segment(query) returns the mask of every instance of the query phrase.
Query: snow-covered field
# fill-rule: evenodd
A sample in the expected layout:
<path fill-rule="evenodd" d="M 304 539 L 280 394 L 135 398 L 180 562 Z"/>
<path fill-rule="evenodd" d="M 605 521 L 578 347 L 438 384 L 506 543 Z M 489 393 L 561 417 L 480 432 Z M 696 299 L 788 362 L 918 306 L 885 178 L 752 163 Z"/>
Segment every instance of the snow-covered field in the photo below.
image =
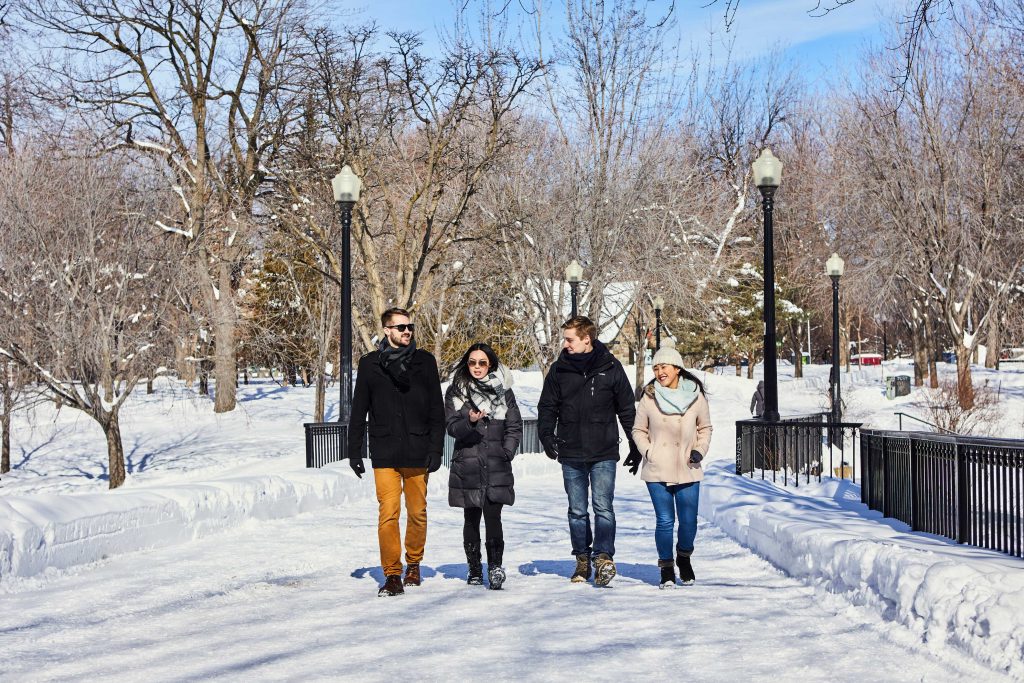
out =
<path fill-rule="evenodd" d="M 122 421 L 130 472 L 125 488 L 107 492 L 103 435 L 86 418 L 45 406 L 15 419 L 13 470 L 0 484 L 0 678 L 333 678 L 380 680 L 414 672 L 430 680 L 462 675 L 537 680 L 573 675 L 652 679 L 674 669 L 698 680 L 779 677 L 807 680 L 930 680 L 1024 678 L 1024 562 L 919 533 L 862 507 L 857 485 L 842 481 L 789 490 L 733 475 L 735 420 L 744 417 L 755 382 L 732 374 L 707 375 L 715 430 L 702 497 L 695 586 L 666 594 L 655 587 L 653 516 L 643 483 L 621 470 L 617 493 L 619 576 L 608 591 L 571 585 L 564 496 L 558 471 L 541 455 L 517 458 L 517 505 L 506 514 L 508 590 L 497 594 L 465 586 L 459 511 L 447 509 L 444 476 L 432 480 L 425 586 L 399 600 L 376 600 L 375 504 L 371 479 L 356 480 L 345 466 L 304 470 L 302 423 L 309 421 L 313 390 L 262 383 L 243 387 L 239 411 L 217 417 L 206 399 L 167 383 L 154 396 L 133 396 Z M 881 428 L 896 427 L 896 410 L 928 417 L 919 392 L 890 402 L 883 398 L 880 367 L 843 376 L 848 418 Z M 999 436 L 1024 437 L 1024 368 L 996 373 L 977 369 L 1001 394 Z M 819 411 L 825 404 L 827 367 L 810 366 L 807 379 L 793 380 L 783 366 L 779 397 L 783 415 Z M 515 373 L 525 414 L 531 415 L 539 393 L 539 373 Z M 893 362 L 883 372 L 905 375 L 910 368 Z"/>

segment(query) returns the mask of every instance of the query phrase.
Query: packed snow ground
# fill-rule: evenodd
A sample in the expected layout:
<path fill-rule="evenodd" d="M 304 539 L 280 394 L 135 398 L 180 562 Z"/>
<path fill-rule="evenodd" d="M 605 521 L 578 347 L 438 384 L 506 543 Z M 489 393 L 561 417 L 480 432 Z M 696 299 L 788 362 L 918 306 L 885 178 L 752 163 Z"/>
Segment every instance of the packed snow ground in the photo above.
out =
<path fill-rule="evenodd" d="M 399 598 L 376 598 L 380 575 L 375 535 L 376 503 L 370 497 L 285 520 L 248 523 L 233 531 L 172 548 L 135 553 L 22 585 L 4 596 L 0 619 L 0 679 L 144 680 L 253 679 L 390 681 L 399 680 L 655 680 L 684 675 L 690 680 L 727 681 L 781 677 L 802 681 L 869 680 L 912 681 L 993 678 L 993 674 L 948 648 L 929 649 L 912 633 L 815 586 L 806 586 L 762 561 L 706 521 L 699 526 L 695 586 L 660 592 L 653 540 L 653 518 L 645 489 L 637 479 L 621 478 L 617 493 L 619 575 L 608 590 L 568 582 L 572 569 L 560 476 L 553 466 L 531 475 L 520 471 L 517 504 L 505 513 L 507 584 L 501 593 L 467 585 L 465 560 L 461 550 L 461 511 L 448 508 L 441 487 L 432 487 L 424 585 Z"/>
<path fill-rule="evenodd" d="M 104 624 L 155 679 L 255 673 L 266 678 L 342 675 L 365 680 L 406 670 L 369 653 L 373 640 L 388 641 L 395 625 L 378 619 L 379 603 L 363 607 L 377 577 L 372 482 L 355 480 L 345 467 L 304 470 L 302 424 L 311 420 L 312 390 L 263 383 L 244 387 L 239 411 L 216 417 L 207 401 L 171 383 L 152 396 L 134 396 L 123 421 L 130 476 L 124 489 L 107 493 L 102 435 L 86 418 L 45 407 L 17 418 L 14 441 L 16 470 L 0 480 L 0 645 L 21 655 L 0 660 L 0 673 L 63 678 L 107 673 L 100 663 L 80 661 L 78 643 L 100 642 Z M 564 498 L 558 474 L 541 455 L 518 458 L 520 503 L 508 512 L 509 564 L 517 578 L 497 601 L 498 611 L 473 615 L 480 603 L 465 603 L 458 575 L 461 552 L 458 512 L 446 509 L 443 475 L 431 483 L 431 553 L 439 578 L 405 599 L 432 603 L 409 617 L 416 633 L 444 624 L 451 646 L 418 650 L 413 665 L 437 678 L 475 670 L 464 645 L 486 626 L 504 634 L 475 653 L 527 679 L 591 667 L 654 678 L 659 653 L 704 665 L 699 681 L 798 672 L 807 680 L 877 678 L 869 660 L 894 663 L 885 680 L 938 680 L 974 673 L 965 656 L 986 664 L 982 678 L 1002 672 L 1024 680 L 1024 562 L 916 533 L 859 505 L 859 487 L 846 481 L 788 490 L 731 475 L 736 420 L 745 417 L 754 382 L 730 373 L 707 376 L 715 430 L 702 497 L 698 575 L 701 581 L 677 612 L 643 600 L 656 600 L 652 513 L 643 484 L 621 469 L 618 492 L 620 577 L 613 592 L 585 592 L 586 609 L 575 614 L 568 607 L 581 599 L 560 583 L 569 572 Z M 892 402 L 882 396 L 881 373 L 905 374 L 909 367 L 896 363 L 843 375 L 848 418 L 882 428 L 896 427 L 895 409 L 927 417 L 919 392 Z M 1020 436 L 1024 427 L 1024 371 L 979 372 L 975 378 L 998 387 L 1001 399 L 1000 436 Z M 784 414 L 814 412 L 825 406 L 827 368 L 812 365 L 806 379 L 783 378 L 779 397 Z M 624 629 L 654 635 L 662 618 L 699 625 L 699 639 L 683 626 L 667 632 L 668 642 L 640 644 L 635 664 L 624 664 L 636 644 L 621 637 Z M 195 650 L 152 644 L 165 621 L 181 631 L 196 631 Z M 519 401 L 531 416 L 539 393 L 539 373 L 516 373 Z M 299 617 L 279 614 L 292 609 L 328 617 L 330 637 Z M 236 614 L 247 597 L 261 604 L 261 590 L 275 601 L 264 620 L 254 604 Z M 204 657 L 202 644 L 213 641 L 233 655 Z M 250 639 L 273 647 L 263 659 L 248 650 Z M 836 615 L 848 620 L 849 631 L 824 627 Z M 613 626 L 588 640 L 606 611 Z M 146 608 L 135 595 L 155 591 L 161 598 Z M 770 562 L 783 576 L 724 536 L 723 532 Z M 827 639 L 853 651 L 844 655 L 820 644 Z M 864 640 L 866 632 L 893 643 L 883 647 Z M 780 655 L 786 669 L 770 668 L 770 654 Z M 751 626 L 738 638 L 736 624 L 745 618 Z M 925 654 L 937 658 L 936 669 L 924 666 Z M 824 615 L 800 611 L 814 602 Z M 263 633 L 275 619 L 284 625 Z M 802 664 L 812 654 L 818 665 Z"/>

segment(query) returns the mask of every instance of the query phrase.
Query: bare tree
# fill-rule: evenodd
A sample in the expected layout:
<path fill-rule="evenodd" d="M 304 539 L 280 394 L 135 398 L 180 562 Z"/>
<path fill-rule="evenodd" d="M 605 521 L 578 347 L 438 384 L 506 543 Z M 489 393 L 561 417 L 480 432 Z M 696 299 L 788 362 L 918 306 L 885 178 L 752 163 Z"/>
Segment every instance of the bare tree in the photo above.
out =
<path fill-rule="evenodd" d="M 154 199 L 133 189 L 128 165 L 56 159 L 52 151 L 4 161 L 0 173 L 0 259 L 5 272 L 0 297 L 0 358 L 15 362 L 51 392 L 65 406 L 83 411 L 99 424 L 107 438 L 109 488 L 121 486 L 126 476 L 119 418 L 121 409 L 139 380 L 152 370 L 146 358 L 157 336 L 172 276 L 166 254 L 168 238 L 154 240 L 142 206 Z"/>
<path fill-rule="evenodd" d="M 260 186 L 272 175 L 268 165 L 290 122 L 291 97 L 287 87 L 289 66 L 299 49 L 294 28 L 304 20 L 304 0 L 192 0 L 170 4 L 145 0 L 125 6 L 114 0 L 88 2 L 84 0 L 26 1 L 24 16 L 43 31 L 66 38 L 64 49 L 73 56 L 71 66 L 53 74 L 63 84 L 62 103 L 103 119 L 97 136 L 108 151 L 126 149 L 151 156 L 163 163 L 179 202 L 173 214 L 155 219 L 156 227 L 179 238 L 179 251 L 193 261 L 199 295 L 209 317 L 215 342 L 214 372 L 217 383 L 215 412 L 231 411 L 235 406 L 236 372 L 237 299 L 240 277 L 253 247 L 254 205 Z"/>

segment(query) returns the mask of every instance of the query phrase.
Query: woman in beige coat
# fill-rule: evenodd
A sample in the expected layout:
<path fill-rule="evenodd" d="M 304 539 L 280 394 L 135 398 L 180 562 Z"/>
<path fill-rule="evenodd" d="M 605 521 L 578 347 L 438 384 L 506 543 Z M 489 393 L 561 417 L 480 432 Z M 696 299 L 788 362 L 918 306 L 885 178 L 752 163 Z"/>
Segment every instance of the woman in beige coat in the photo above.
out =
<path fill-rule="evenodd" d="M 690 559 L 693 550 L 696 533 L 700 482 L 703 477 L 701 463 L 708 450 L 712 429 L 704 386 L 698 378 L 684 369 L 680 353 L 670 346 L 664 346 L 655 353 L 653 360 L 655 379 L 645 387 L 638 407 L 632 434 L 637 447 L 643 455 L 641 478 L 646 482 L 656 514 L 655 542 L 658 552 L 662 588 L 675 587 L 675 568 L 673 564 L 673 534 L 677 513 L 679 520 L 678 536 L 675 545 L 675 560 L 684 586 L 696 581 Z"/>

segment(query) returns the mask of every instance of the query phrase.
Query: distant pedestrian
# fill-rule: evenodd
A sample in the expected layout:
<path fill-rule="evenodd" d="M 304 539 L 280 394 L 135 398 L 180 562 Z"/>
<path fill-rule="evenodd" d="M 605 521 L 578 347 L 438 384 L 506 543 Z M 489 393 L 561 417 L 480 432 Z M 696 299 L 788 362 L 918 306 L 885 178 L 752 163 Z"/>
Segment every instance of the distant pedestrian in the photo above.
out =
<path fill-rule="evenodd" d="M 480 521 L 484 519 L 488 570 L 488 588 L 501 589 L 506 577 L 503 562 L 504 541 L 501 516 L 503 505 L 512 505 L 515 499 L 512 461 L 522 437 L 522 419 L 512 388 L 512 376 L 506 367 L 501 365 L 495 351 L 487 343 L 474 343 L 465 353 L 456 368 L 452 382 L 445 396 L 447 431 L 456 440 L 449 480 L 449 505 L 464 508 L 463 538 L 468 568 L 467 583 L 482 585 Z"/>
<path fill-rule="evenodd" d="M 419 586 L 421 582 L 420 564 L 424 554 L 427 526 L 426 498 L 428 474 L 441 466 L 445 425 L 444 408 L 436 360 L 430 353 L 416 348 L 413 323 L 407 310 L 392 307 L 381 316 L 383 338 L 377 350 L 363 356 L 359 361 L 349 432 L 349 459 L 351 468 L 361 478 L 365 470 L 362 455 L 362 445 L 369 415 L 369 447 L 379 508 L 378 537 L 385 583 L 378 591 L 378 596 L 392 596 L 404 593 L 404 586 Z M 403 493 L 406 511 L 405 557 L 407 565 L 404 581 L 402 577 L 402 541 L 399 523 Z"/>
<path fill-rule="evenodd" d="M 691 561 L 695 543 L 700 485 L 703 475 L 701 463 L 709 448 L 712 429 L 704 385 L 696 376 L 684 369 L 681 355 L 671 346 L 663 346 L 655 355 L 653 362 L 655 380 L 646 386 L 644 396 L 639 403 L 632 436 L 643 457 L 641 477 L 646 483 L 656 515 L 655 542 L 661 576 L 660 588 L 675 587 L 675 567 L 679 569 L 680 578 L 685 586 L 696 581 Z M 678 515 L 678 533 L 675 542 L 675 566 L 673 562 L 673 534 Z"/>
<path fill-rule="evenodd" d="M 758 385 L 752 397 L 750 407 L 750 411 L 755 418 L 761 418 L 764 413 L 764 404 L 765 400 L 764 391 L 764 380 L 758 382 Z"/>
<path fill-rule="evenodd" d="M 563 323 L 563 351 L 547 372 L 538 404 L 538 433 L 546 455 L 561 462 L 564 487 L 568 497 L 568 518 L 572 551 L 577 563 L 571 581 L 579 584 L 589 580 L 593 564 L 596 585 L 606 586 L 617 573 L 614 562 L 615 518 L 613 505 L 616 465 L 619 458 L 619 440 L 616 416 L 630 443 L 630 456 L 626 462 L 633 465 L 633 473 L 639 465 L 640 456 L 632 442 L 631 433 L 635 416 L 633 392 L 622 365 L 598 338 L 597 326 L 586 316 L 576 316 Z M 594 525 L 592 530 L 587 500 L 593 501 Z"/>

